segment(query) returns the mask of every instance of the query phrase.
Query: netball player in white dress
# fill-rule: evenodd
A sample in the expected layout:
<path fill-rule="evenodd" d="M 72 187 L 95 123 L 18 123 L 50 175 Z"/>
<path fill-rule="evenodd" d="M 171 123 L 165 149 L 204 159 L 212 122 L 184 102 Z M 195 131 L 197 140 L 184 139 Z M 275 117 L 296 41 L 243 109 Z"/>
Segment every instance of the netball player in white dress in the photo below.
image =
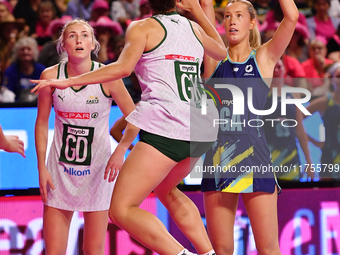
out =
<path fill-rule="evenodd" d="M 84 244 L 83 249 L 85 254 L 104 254 L 105 239 L 108 222 L 108 212 L 114 183 L 107 182 L 104 178 L 105 167 L 110 158 L 109 115 L 113 99 L 116 102 L 125 116 L 132 112 L 135 106 L 122 81 L 117 79 L 116 81 L 90 86 L 75 86 L 62 90 L 55 88 L 45 88 L 39 93 L 38 112 L 35 129 L 35 134 L 38 163 L 40 192 L 44 203 L 43 231 L 47 255 L 66 254 L 68 236 L 71 219 L 74 211 L 82 211 L 84 215 Z M 94 37 L 93 30 L 84 20 L 74 20 L 65 24 L 57 46 L 59 51 L 66 51 L 69 60 L 45 69 L 40 78 L 45 79 L 57 78 L 61 80 L 100 68 L 100 63 L 91 61 L 91 51 L 99 50 L 99 44 Z M 46 157 L 48 130 L 48 120 L 53 103 L 55 114 L 55 122 L 54 135 L 46 166 Z M 123 154 L 117 162 L 123 163 Z"/>

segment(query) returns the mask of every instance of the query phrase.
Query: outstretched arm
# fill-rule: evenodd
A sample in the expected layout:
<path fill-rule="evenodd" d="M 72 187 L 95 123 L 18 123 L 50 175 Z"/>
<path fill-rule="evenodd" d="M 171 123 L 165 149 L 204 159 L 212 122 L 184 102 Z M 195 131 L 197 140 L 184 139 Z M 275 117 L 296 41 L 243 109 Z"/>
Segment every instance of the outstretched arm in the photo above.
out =
<path fill-rule="evenodd" d="M 25 157 L 24 149 L 24 145 L 23 141 L 20 140 L 19 137 L 11 135 L 4 135 L 4 134 L 2 129 L 0 125 L 0 149 L 2 149 L 8 152 L 16 152 L 20 154 L 24 157 Z"/>

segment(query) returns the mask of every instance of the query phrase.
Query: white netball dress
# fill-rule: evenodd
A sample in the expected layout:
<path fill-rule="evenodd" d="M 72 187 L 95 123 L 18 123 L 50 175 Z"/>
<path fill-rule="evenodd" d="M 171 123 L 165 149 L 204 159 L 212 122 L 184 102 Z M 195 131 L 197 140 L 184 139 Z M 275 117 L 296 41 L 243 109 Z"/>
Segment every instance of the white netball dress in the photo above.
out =
<path fill-rule="evenodd" d="M 175 12 L 155 15 L 152 18 L 159 22 L 165 32 L 165 36 L 158 46 L 150 51 L 143 53 L 135 68 L 135 72 L 138 78 L 142 91 L 141 100 L 134 111 L 126 118 L 127 121 L 150 133 L 169 138 L 188 141 L 201 141 L 208 142 L 216 140 L 218 127 L 213 127 L 213 120 L 218 118 L 218 112 L 212 100 L 208 98 L 207 103 L 202 101 L 202 96 L 205 95 L 204 85 L 200 81 L 200 70 L 204 52 L 203 46 L 196 36 L 189 20 L 181 16 Z M 208 114 L 202 114 L 202 107 L 206 107 Z"/>
<path fill-rule="evenodd" d="M 108 210 L 110 203 L 113 188 L 113 184 L 104 179 L 104 173 L 106 165 L 111 154 L 110 146 L 109 127 L 108 123 L 112 100 L 111 96 L 105 95 L 101 83 L 96 85 L 84 86 L 77 90 L 70 88 L 63 90 L 56 89 L 52 95 L 55 114 L 55 125 L 53 141 L 51 147 L 48 158 L 47 168 L 51 175 L 56 190 L 48 189 L 47 201 L 46 205 L 60 209 L 76 211 L 95 211 Z M 58 79 L 64 79 L 68 78 L 67 69 L 67 61 L 59 64 L 58 75 Z M 96 62 L 92 62 L 92 70 L 99 68 L 100 64 Z"/>

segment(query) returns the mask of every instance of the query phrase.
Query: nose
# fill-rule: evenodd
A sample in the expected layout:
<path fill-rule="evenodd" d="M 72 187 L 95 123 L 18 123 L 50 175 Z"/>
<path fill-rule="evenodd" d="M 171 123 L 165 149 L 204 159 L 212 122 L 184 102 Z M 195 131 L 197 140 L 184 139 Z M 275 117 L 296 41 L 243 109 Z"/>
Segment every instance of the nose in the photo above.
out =
<path fill-rule="evenodd" d="M 235 25 L 234 18 L 234 17 L 232 14 L 230 17 L 230 25 Z"/>
<path fill-rule="evenodd" d="M 81 44 L 81 36 L 76 36 L 76 42 L 77 44 Z"/>

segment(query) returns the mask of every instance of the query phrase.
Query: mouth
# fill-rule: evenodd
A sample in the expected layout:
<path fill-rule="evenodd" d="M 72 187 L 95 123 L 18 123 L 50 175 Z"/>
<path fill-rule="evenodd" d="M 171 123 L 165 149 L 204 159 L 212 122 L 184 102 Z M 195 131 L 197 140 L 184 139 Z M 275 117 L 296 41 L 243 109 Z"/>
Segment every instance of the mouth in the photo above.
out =
<path fill-rule="evenodd" d="M 235 33 L 239 31 L 238 30 L 234 28 L 232 28 L 228 31 L 231 33 Z"/>
<path fill-rule="evenodd" d="M 82 51 L 85 50 L 81 47 L 78 47 L 77 46 L 76 51 Z"/>

